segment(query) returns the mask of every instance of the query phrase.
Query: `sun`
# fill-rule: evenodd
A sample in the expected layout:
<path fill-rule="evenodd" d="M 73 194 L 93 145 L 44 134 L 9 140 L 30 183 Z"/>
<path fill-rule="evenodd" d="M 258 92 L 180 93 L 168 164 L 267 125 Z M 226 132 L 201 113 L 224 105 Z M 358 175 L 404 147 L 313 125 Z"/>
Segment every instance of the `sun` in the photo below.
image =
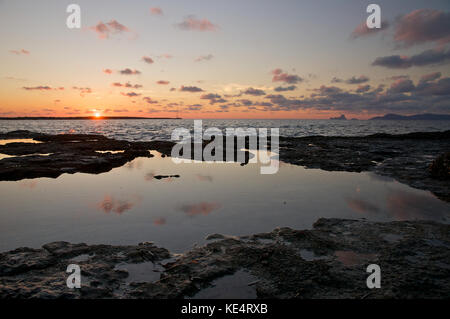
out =
<path fill-rule="evenodd" d="M 94 113 L 94 115 L 95 118 L 100 118 L 101 116 L 102 115 L 98 112 Z"/>

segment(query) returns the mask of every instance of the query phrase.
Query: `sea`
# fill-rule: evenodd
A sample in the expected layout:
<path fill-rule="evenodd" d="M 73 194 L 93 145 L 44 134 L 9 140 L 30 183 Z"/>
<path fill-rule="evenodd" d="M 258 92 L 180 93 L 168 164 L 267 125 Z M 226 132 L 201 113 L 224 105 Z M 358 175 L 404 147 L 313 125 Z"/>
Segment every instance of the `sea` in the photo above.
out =
<path fill-rule="evenodd" d="M 299 120 L 283 119 L 279 120 L 267 119 L 258 120 L 254 119 L 203 119 L 202 123 L 204 129 L 214 127 L 223 130 L 227 128 L 279 128 L 280 136 L 296 137 L 317 135 L 330 136 L 361 136 L 378 133 L 400 134 L 414 132 L 424 132 L 450 130 L 450 121 L 424 121 L 404 120 L 400 121 L 386 120 Z M 194 126 L 194 120 L 188 119 L 171 120 L 167 119 L 123 120 L 112 120 L 0 120 L 0 132 L 4 133 L 15 130 L 25 130 L 53 134 L 67 133 L 100 134 L 117 139 L 136 141 L 170 140 L 173 130 L 177 128 L 185 128 L 192 131 Z"/>

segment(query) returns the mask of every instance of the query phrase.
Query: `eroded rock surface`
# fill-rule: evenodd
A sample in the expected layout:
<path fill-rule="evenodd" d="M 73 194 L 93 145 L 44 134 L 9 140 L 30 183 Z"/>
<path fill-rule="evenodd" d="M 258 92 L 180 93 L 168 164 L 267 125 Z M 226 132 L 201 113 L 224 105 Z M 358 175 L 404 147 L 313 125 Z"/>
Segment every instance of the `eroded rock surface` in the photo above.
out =
<path fill-rule="evenodd" d="M 211 287 L 212 283 L 226 280 L 239 272 L 248 273 L 253 282 L 242 282 L 247 290 L 251 287 L 258 298 L 447 298 L 450 294 L 450 226 L 431 222 L 401 222 L 377 223 L 360 220 L 319 219 L 312 230 L 295 230 L 288 228 L 279 228 L 271 232 L 240 237 L 232 237 L 216 234 L 208 239 L 213 241 L 204 246 L 195 248 L 180 256 L 171 256 L 168 251 L 148 243 L 132 246 L 118 246 L 75 244 L 60 242 L 44 245 L 42 249 L 21 248 L 0 254 L 0 298 L 189 298 Z M 66 266 L 72 263 L 80 264 L 82 274 L 82 289 L 70 289 L 66 287 Z M 382 272 L 381 289 L 368 289 L 366 285 L 367 276 L 366 267 L 371 263 L 379 264 Z M 140 265 L 147 270 L 148 280 L 140 276 L 138 281 L 127 280 Z M 146 268 L 149 262 L 154 263 L 156 268 Z"/>
<path fill-rule="evenodd" d="M 285 162 L 310 168 L 318 168 L 330 171 L 346 171 L 353 172 L 372 171 L 380 175 L 388 176 L 413 187 L 433 192 L 439 198 L 446 201 L 450 201 L 450 179 L 441 178 L 444 165 L 448 168 L 448 156 L 446 163 L 443 157 L 434 168 L 429 166 L 442 154 L 450 151 L 450 131 L 443 132 L 436 132 L 414 133 L 398 135 L 382 134 L 376 134 L 363 137 L 327 137 L 319 136 L 295 138 L 280 138 L 280 159 Z"/>
<path fill-rule="evenodd" d="M 20 180 L 26 178 L 49 177 L 55 178 L 64 173 L 74 173 L 79 172 L 96 174 L 110 171 L 112 168 L 119 167 L 138 157 L 152 157 L 150 150 L 155 150 L 169 156 L 174 143 L 166 141 L 134 142 L 115 140 L 99 135 L 66 134 L 54 135 L 43 134 L 26 131 L 15 131 L 4 134 L 0 134 L 0 139 L 33 139 L 43 143 L 9 143 L 5 145 L 0 145 L 0 153 L 17 156 L 0 160 L 0 180 Z M 31 154 L 50 154 L 45 156 Z"/>

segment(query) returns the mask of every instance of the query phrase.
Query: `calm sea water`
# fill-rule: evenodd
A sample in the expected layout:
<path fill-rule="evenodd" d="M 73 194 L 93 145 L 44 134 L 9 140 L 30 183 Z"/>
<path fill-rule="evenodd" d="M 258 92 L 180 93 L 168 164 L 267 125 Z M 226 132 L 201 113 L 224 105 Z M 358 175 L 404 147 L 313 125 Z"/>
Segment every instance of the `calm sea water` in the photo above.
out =
<path fill-rule="evenodd" d="M 440 131 L 450 129 L 450 121 L 370 121 L 314 120 L 209 120 L 203 120 L 203 128 L 214 127 L 221 129 L 228 127 L 235 128 L 246 128 L 250 127 L 259 128 L 280 128 L 280 136 L 309 136 L 314 135 L 337 136 L 351 136 L 372 134 L 381 132 L 395 134 L 407 133 L 421 131 Z M 93 133 L 102 134 L 114 138 L 134 141 L 138 140 L 142 141 L 155 140 L 169 140 L 173 129 L 181 127 L 193 130 L 193 120 L 69 120 L 30 120 L 16 121 L 0 120 L 0 132 L 6 132 L 16 130 L 27 130 L 46 133 Z"/>

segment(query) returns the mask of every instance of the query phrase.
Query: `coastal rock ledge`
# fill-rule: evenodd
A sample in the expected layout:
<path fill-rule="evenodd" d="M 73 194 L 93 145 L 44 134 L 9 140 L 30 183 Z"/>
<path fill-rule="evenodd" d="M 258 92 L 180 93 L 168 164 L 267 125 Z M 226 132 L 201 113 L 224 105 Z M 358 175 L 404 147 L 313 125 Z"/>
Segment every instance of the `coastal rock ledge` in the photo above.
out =
<path fill-rule="evenodd" d="M 134 246 L 91 245 L 56 242 L 44 245 L 41 249 L 21 248 L 0 254 L 0 298 L 174 298 L 207 297 L 227 281 L 231 282 L 236 274 L 246 273 L 253 281 L 239 280 L 240 288 L 235 285 L 235 290 L 252 290 L 256 298 L 446 298 L 450 295 L 450 226 L 433 222 L 413 221 L 378 223 L 363 220 L 319 219 L 311 230 L 295 230 L 288 228 L 277 228 L 271 232 L 238 237 L 232 237 L 216 234 L 208 236 L 209 244 L 194 248 L 182 255 L 174 255 L 164 248 L 159 248 L 152 243 L 144 243 Z M 381 269 L 381 288 L 369 289 L 366 285 L 367 274 L 366 269 L 369 264 L 378 264 Z M 81 269 L 81 289 L 70 289 L 65 285 L 69 275 L 66 271 L 68 264 L 78 264 Z"/>

